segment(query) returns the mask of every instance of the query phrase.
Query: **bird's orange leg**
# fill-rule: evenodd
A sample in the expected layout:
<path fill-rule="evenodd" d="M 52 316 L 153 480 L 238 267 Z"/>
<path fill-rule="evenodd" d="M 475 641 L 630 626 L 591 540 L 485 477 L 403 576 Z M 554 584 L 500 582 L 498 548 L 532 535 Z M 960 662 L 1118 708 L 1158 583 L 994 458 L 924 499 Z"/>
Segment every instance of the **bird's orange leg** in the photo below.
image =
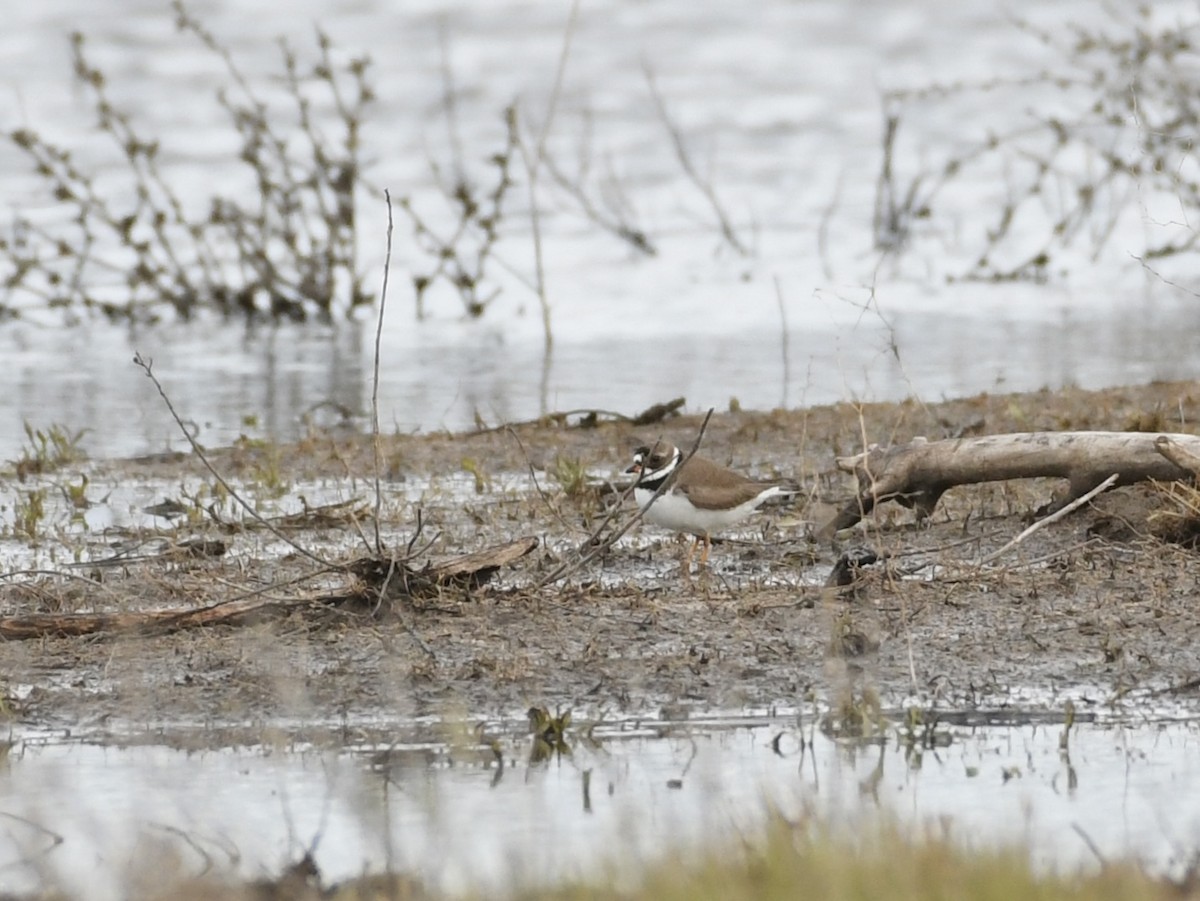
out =
<path fill-rule="evenodd" d="M 691 564 L 696 548 L 698 539 L 692 536 L 692 540 L 689 544 L 682 561 L 682 567 L 685 572 L 690 572 Z"/>

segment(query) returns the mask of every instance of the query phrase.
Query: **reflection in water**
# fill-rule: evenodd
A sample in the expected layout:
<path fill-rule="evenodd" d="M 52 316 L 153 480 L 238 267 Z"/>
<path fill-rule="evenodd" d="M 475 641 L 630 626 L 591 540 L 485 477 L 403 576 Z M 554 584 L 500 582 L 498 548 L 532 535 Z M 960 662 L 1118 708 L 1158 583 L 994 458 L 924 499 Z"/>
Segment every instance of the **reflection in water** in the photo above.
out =
<path fill-rule="evenodd" d="M 1171 303 L 1165 286 L 1143 279 L 1124 248 L 1143 245 L 1144 221 L 1114 231 L 1102 255 L 1059 259 L 1068 276 L 1050 284 L 947 284 L 938 259 L 881 258 L 870 239 L 880 141 L 879 88 L 1019 78 L 1044 69 L 1051 50 L 1010 24 L 1012 19 L 1111 24 L 1111 17 L 1089 0 L 1011 0 L 1002 10 L 976 5 L 938 6 L 938 30 L 908 4 L 871 3 L 870 16 L 843 0 L 765 1 L 753 17 L 671 1 L 641 5 L 599 0 L 582 9 L 548 148 L 568 173 L 590 161 L 597 201 L 615 198 L 656 241 L 657 257 L 636 255 L 544 180 L 541 243 L 556 346 L 552 359 L 542 353 L 529 218 L 515 190 L 487 276 L 499 293 L 481 322 L 457 321 L 457 297 L 443 297 L 424 324 L 414 321 L 410 278 L 426 265 L 399 216 L 382 366 L 382 423 L 403 430 L 458 429 L 570 408 L 607 408 L 629 413 L 682 394 L 692 410 L 726 407 L 732 397 L 748 408 L 918 396 L 930 400 L 987 390 L 1113 384 L 1196 376 L 1189 301 Z M 362 132 L 370 182 L 359 207 L 364 272 L 383 274 L 382 186 L 428 210 L 443 200 L 429 163 L 460 165 L 481 180 L 503 131 L 500 113 L 516 96 L 537 120 L 553 87 L 566 13 L 555 5 L 503 2 L 467 8 L 439 1 L 401 7 L 372 0 L 300 3 L 284 18 L 275 4 L 251 0 L 197 10 L 255 83 L 278 72 L 278 34 L 310 48 L 312 21 L 328 28 L 340 49 L 372 55 L 379 103 Z M 20 420 L 91 430 L 85 445 L 93 455 L 134 454 L 182 444 L 153 388 L 128 362 L 134 350 L 152 358 L 172 399 L 208 444 L 228 443 L 245 430 L 286 439 L 304 433 L 303 415 L 319 403 L 364 413 L 369 395 L 366 327 L 241 330 L 210 325 L 125 332 L 99 323 L 74 331 L 7 323 L 0 330 L 5 392 L 0 392 L 0 460 L 20 452 Z M 118 13 L 83 0 L 14 5 L 0 42 L 12 74 L 0 82 L 0 119 L 43 130 L 77 151 L 79 164 L 121 168 L 95 138 L 83 93 L 70 88 L 67 32 L 84 31 L 114 95 L 147 136 L 162 137 L 161 166 L 185 203 L 208 208 L 213 183 L 236 185 L 244 178 L 227 115 L 212 98 L 221 78 L 221 61 L 176 34 L 161 3 L 121 0 Z M 645 85 L 648 59 L 695 163 L 712 183 L 751 254 L 741 256 L 722 241 L 708 204 L 683 173 Z M 0 195 L 20 211 L 48 215 L 46 191 L 18 150 L 0 141 Z M 913 128 L 961 139 L 959 118 L 931 104 Z M 456 127 L 444 123 L 447 64 L 454 70 Z M 1002 186 L 980 184 L 977 202 L 993 204 Z"/>
<path fill-rule="evenodd" d="M 305 432 L 305 416 L 324 403 L 316 414 L 328 423 L 335 408 L 363 411 L 364 385 L 369 384 L 369 360 L 363 356 L 361 331 L 356 327 L 336 330 L 203 328 L 194 325 L 135 332 L 110 326 L 81 329 L 34 330 L 20 325 L 1 336 L 10 388 L 0 399 L 0 413 L 15 424 L 24 420 L 40 426 L 58 422 L 89 430 L 82 444 L 93 457 L 154 452 L 183 444 L 178 430 L 150 381 L 131 362 L 136 351 L 152 361 L 156 373 L 181 416 L 193 426 L 202 444 L 227 444 L 243 433 L 295 437 Z M 0 433 L 0 459 L 15 457 L 23 436 L 15 429 Z"/>
<path fill-rule="evenodd" d="M 500 740 L 503 767 L 491 747 L 454 747 L 424 742 L 317 750 L 307 747 L 182 752 L 154 746 L 118 747 L 17 741 L 0 776 L 7 825 L 0 845 L 5 888 L 31 888 L 42 874 L 91 898 L 120 897 L 125 863 L 176 858 L 181 875 L 197 874 L 207 866 L 253 878 L 275 874 L 310 848 L 326 881 L 394 867 L 448 890 L 583 874 L 610 859 L 650 861 L 668 847 L 741 840 L 772 808 L 792 817 L 811 812 L 852 835 L 883 814 L 912 829 L 932 826 L 970 847 L 986 843 L 1026 845 L 1037 866 L 1070 870 L 1124 857 L 1138 857 L 1154 872 L 1181 870 L 1200 833 L 1200 813 L 1178 800 L 1200 791 L 1200 749 L 1194 724 L 1140 726 L 1076 724 L 1064 749 L 1061 725 L 949 727 L 943 739 L 921 748 L 892 738 L 880 744 L 837 743 L 790 721 L 762 719 L 743 725 L 608 726 L 572 738 L 569 752 L 531 757 L 530 739 L 514 734 Z"/>
<path fill-rule="evenodd" d="M 559 342 L 548 360 L 538 340 L 507 340 L 493 328 L 426 323 L 385 332 L 381 369 L 381 425 L 385 431 L 469 430 L 478 417 L 489 424 L 531 418 L 547 412 L 591 407 L 632 413 L 673 397 L 685 396 L 690 410 L 724 409 L 734 397 L 746 408 L 770 409 L 785 401 L 804 406 L 848 400 L 897 400 L 914 395 L 930 401 L 988 391 L 1019 391 L 1066 385 L 1090 387 L 1196 377 L 1191 307 L 1164 300 L 1135 306 L 1031 312 L 903 312 L 844 323 L 803 310 L 790 313 L 786 366 L 779 331 L 763 326 L 720 335 L 660 333 Z M 179 327 L 130 333 L 122 328 L 40 331 L 21 326 L 0 335 L 10 388 L 0 398 L 0 421 L 90 429 L 82 445 L 93 456 L 132 455 L 183 446 L 182 439 L 150 383 L 130 362 L 135 349 L 148 356 L 180 414 L 196 424 L 202 444 L 227 444 L 243 433 L 288 440 L 304 435 L 311 415 L 321 424 L 338 424 L 338 410 L 352 411 L 354 428 L 366 428 L 370 397 L 371 326 L 351 323 L 339 329 Z M 0 431 L 0 460 L 18 455 L 24 438 L 18 427 Z"/>

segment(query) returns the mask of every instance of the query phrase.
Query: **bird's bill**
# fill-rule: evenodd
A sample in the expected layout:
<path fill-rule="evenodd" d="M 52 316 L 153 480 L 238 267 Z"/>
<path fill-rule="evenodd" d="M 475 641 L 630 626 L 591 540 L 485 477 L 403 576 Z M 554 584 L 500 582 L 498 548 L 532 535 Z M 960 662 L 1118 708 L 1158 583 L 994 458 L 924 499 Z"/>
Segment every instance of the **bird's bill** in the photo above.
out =
<path fill-rule="evenodd" d="M 624 471 L 627 474 L 640 474 L 642 471 L 642 466 L 641 461 L 636 461 Z"/>

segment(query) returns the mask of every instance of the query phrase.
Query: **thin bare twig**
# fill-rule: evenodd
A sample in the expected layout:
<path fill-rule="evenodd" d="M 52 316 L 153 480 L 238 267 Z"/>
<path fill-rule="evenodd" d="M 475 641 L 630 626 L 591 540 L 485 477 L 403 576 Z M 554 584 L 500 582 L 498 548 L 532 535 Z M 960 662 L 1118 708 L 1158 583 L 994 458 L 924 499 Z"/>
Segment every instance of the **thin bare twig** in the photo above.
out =
<path fill-rule="evenodd" d="M 372 390 L 372 435 L 375 497 L 374 524 L 375 554 L 382 556 L 383 552 L 380 527 L 382 501 L 381 480 L 381 459 L 378 397 L 382 331 L 389 279 L 392 249 L 393 221 L 392 205 L 389 191 L 385 188 L 384 193 L 387 209 L 386 248 L 382 284 L 374 346 Z"/>
<path fill-rule="evenodd" d="M 29 576 L 40 576 L 66 578 L 82 582 L 90 586 L 104 590 L 111 590 L 104 583 L 70 571 L 62 571 L 39 569 L 29 569 L 25 570 L 19 570 L 0 572 L 0 579 L 11 579 Z M 70 564 L 70 566 L 85 566 L 88 564 Z"/>
<path fill-rule="evenodd" d="M 148 825 L 183 841 L 201 858 L 203 865 L 199 872 L 194 874 L 194 878 L 202 878 L 213 869 L 215 863 L 213 858 L 189 832 L 174 826 L 164 823 L 149 822 Z"/>
<path fill-rule="evenodd" d="M 720 232 L 725 241 L 738 253 L 743 256 L 750 256 L 750 251 L 738 236 L 732 223 L 711 182 L 701 177 L 692 160 L 680 127 L 671 119 L 664 100 L 658 89 L 653 72 L 648 64 L 643 64 L 643 70 L 656 111 L 671 139 L 676 157 L 684 173 L 705 199 L 716 217 Z"/>
<path fill-rule="evenodd" d="M 505 429 L 517 443 L 522 455 L 525 460 L 533 485 L 546 507 L 568 533 L 575 530 L 565 519 L 559 509 L 553 504 L 549 495 L 541 486 L 537 478 L 533 464 L 520 437 L 513 428 L 509 427 Z"/>
<path fill-rule="evenodd" d="M 1091 852 L 1098 860 L 1102 867 L 1108 867 L 1107 860 L 1095 842 L 1079 823 L 1072 823 L 1072 829 L 1082 840 Z"/>
<path fill-rule="evenodd" d="M 537 198 L 538 180 L 548 138 L 558 106 L 572 39 L 578 18 L 579 0 L 573 0 L 566 25 L 546 116 L 538 135 L 535 150 L 532 154 L 520 135 L 515 106 L 510 109 L 509 127 L 513 130 L 527 172 L 530 213 L 535 265 L 535 283 L 541 311 L 544 337 L 544 350 L 548 356 L 552 350 L 553 342 L 550 307 L 546 285 L 541 232 L 540 211 Z"/>
<path fill-rule="evenodd" d="M 1076 499 L 1061 509 L 1033 523 L 1014 538 L 997 550 L 980 560 L 976 565 L 980 567 L 985 566 L 1002 556 L 1017 546 L 1041 528 L 1059 520 L 1088 502 L 1098 495 L 1112 486 L 1118 480 L 1118 475 L 1114 473 L 1087 493 Z"/>
<path fill-rule="evenodd" d="M 645 506 L 641 507 L 604 539 L 600 541 L 600 536 L 619 511 L 623 502 L 631 495 L 638 484 L 636 480 L 626 489 L 608 514 L 577 550 L 577 558 L 563 564 L 537 582 L 535 590 L 562 579 L 575 572 L 607 550 L 618 540 L 643 519 L 645 513 L 672 485 L 685 464 L 695 455 L 699 448 L 714 410 L 710 407 L 703 421 L 693 444 L 679 466 L 657 488 Z"/>
<path fill-rule="evenodd" d="M 133 362 L 150 378 L 172 417 L 200 461 L 228 494 L 256 521 L 279 540 L 288 545 L 303 556 L 331 570 L 341 570 L 343 567 L 325 560 L 289 537 L 263 516 L 231 486 L 208 459 L 203 450 L 185 425 L 156 375 L 153 372 L 153 362 L 141 356 L 140 352 L 135 352 Z"/>
<path fill-rule="evenodd" d="M 565 191 L 575 200 L 584 216 L 590 221 L 620 238 L 637 251 L 647 256 L 657 256 L 657 250 L 652 240 L 645 231 L 634 224 L 630 210 L 622 208 L 616 203 L 608 203 L 609 211 L 602 210 L 590 196 L 585 188 L 586 169 L 581 166 L 581 172 L 573 179 L 564 172 L 550 155 L 543 158 L 545 169 L 556 184 Z"/>
<path fill-rule="evenodd" d="M 393 605 L 392 610 L 402 627 L 418 646 L 431 660 L 437 660 L 436 654 L 419 633 L 400 605 Z M 436 533 L 418 552 L 414 552 L 414 548 L 423 531 L 424 525 L 423 511 L 418 506 L 416 529 L 406 545 L 404 560 L 410 560 L 416 556 L 425 554 L 440 537 L 440 533 Z M 379 589 L 379 600 L 371 615 L 374 615 L 382 604 L 391 581 L 396 572 L 396 558 L 390 558 L 388 571 L 384 580 Z"/>
<path fill-rule="evenodd" d="M 967 583 L 975 583 L 986 577 L 1009 575 L 1034 568 L 1042 564 L 1065 557 L 1096 545 L 1098 541 L 1092 537 L 1076 543 L 1053 550 L 1037 557 L 1024 559 L 1019 562 L 1006 565 L 1002 568 L 993 568 L 984 572 L 980 570 L 978 563 L 968 561 L 962 564 L 962 568 L 954 570 L 952 575 L 937 575 L 932 578 L 940 585 Z M 911 575 L 918 570 L 914 570 L 903 575 Z M 950 569 L 948 564 L 945 568 Z"/>
<path fill-rule="evenodd" d="M 4 864 L 5 868 L 18 865 L 28 866 L 40 857 L 44 857 L 51 851 L 61 845 L 65 840 L 63 836 L 44 825 L 31 819 L 10 812 L 0 812 L 0 816 L 25 825 L 39 832 L 49 840 L 49 844 L 39 851 L 30 854 L 18 860 Z"/>
<path fill-rule="evenodd" d="M 273 582 L 259 588 L 248 591 L 241 590 L 245 587 L 237 583 L 218 576 L 213 577 L 214 581 L 239 591 L 225 600 L 229 603 L 240 602 L 256 597 L 262 596 L 310 581 L 324 574 L 318 570 L 278 582 Z M 299 598 L 280 595 L 273 600 L 283 603 L 296 602 Z"/>
<path fill-rule="evenodd" d="M 546 118 L 544 122 L 538 138 L 535 165 L 539 167 L 545 156 L 545 147 L 553 120 L 557 110 L 572 40 L 578 20 L 579 0 L 573 0 L 565 28 Z"/>

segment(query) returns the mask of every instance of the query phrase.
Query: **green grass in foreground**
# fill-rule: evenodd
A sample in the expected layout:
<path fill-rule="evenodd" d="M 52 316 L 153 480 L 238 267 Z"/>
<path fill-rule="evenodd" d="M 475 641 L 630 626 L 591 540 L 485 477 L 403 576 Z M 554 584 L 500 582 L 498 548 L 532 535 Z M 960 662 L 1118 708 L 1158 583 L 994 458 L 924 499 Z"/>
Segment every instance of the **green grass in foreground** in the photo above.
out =
<path fill-rule="evenodd" d="M 870 836 L 860 836 L 856 846 L 806 825 L 795 828 L 779 820 L 771 828 L 764 844 L 729 853 L 674 857 L 639 874 L 631 872 L 615 873 L 612 881 L 624 887 L 609 887 L 597 882 L 518 893 L 522 901 L 571 901 L 575 899 L 651 899 L 655 901 L 698 901 L 738 899 L 786 899 L 809 898 L 836 901 L 885 898 L 891 901 L 954 899 L 958 901 L 1049 899 L 1175 899 L 1197 895 L 1193 886 L 1183 887 L 1152 878 L 1132 864 L 1109 864 L 1094 874 L 1074 876 L 1035 875 L 1023 850 L 963 850 L 947 840 L 925 836 L 907 837 L 892 829 L 875 830 Z"/>

